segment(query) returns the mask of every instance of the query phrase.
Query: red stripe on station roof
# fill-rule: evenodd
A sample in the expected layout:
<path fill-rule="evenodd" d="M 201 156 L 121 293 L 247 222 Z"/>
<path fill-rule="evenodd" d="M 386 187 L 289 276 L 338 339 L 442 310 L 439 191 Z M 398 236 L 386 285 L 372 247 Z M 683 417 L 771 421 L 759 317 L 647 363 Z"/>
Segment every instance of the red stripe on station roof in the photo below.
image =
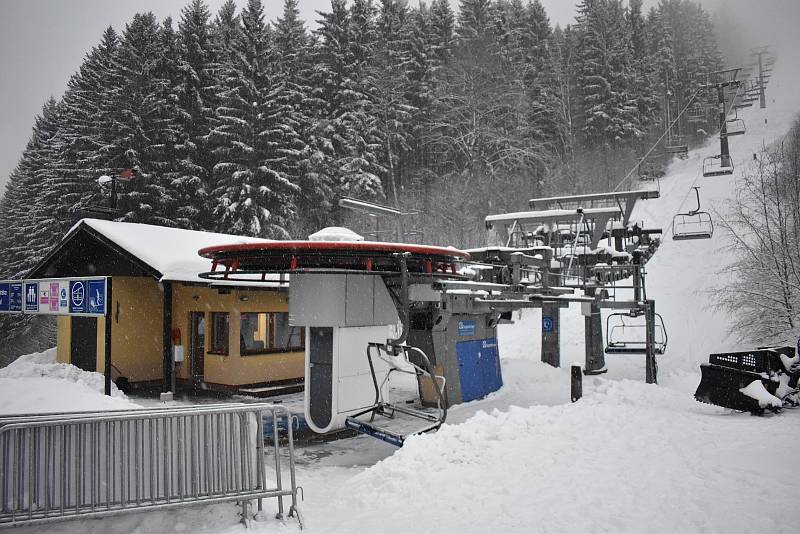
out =
<path fill-rule="evenodd" d="M 199 255 L 213 260 L 220 254 L 256 252 L 282 252 L 286 253 L 299 252 L 345 252 L 349 251 L 358 252 L 374 252 L 395 253 L 408 252 L 412 254 L 432 256 L 440 256 L 469 260 L 471 256 L 468 252 L 452 248 L 423 245 L 379 242 L 309 241 L 275 241 L 271 242 L 235 244 L 205 247 L 198 251 Z"/>

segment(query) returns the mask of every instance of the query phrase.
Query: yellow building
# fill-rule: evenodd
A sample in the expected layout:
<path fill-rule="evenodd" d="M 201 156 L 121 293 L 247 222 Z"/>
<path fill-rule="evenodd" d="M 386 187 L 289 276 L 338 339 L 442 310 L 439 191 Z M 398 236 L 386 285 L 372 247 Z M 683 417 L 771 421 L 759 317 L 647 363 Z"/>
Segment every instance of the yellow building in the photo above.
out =
<path fill-rule="evenodd" d="M 268 281 L 236 282 L 207 280 L 197 275 L 211 270 L 211 262 L 199 256 L 196 251 L 207 246 L 262 241 L 252 238 L 139 224 L 84 219 L 75 226 L 43 261 L 30 272 L 29 278 L 108 276 L 111 290 L 108 305 L 110 318 L 58 316 L 57 354 L 59 362 L 71 363 L 83 369 L 102 372 L 104 368 L 106 324 L 111 324 L 111 357 L 114 377 L 119 384 L 133 386 L 158 385 L 165 391 L 195 388 L 262 394 L 301 388 L 304 371 L 304 329 L 290 327 L 288 312 L 288 284 L 276 277 Z"/>

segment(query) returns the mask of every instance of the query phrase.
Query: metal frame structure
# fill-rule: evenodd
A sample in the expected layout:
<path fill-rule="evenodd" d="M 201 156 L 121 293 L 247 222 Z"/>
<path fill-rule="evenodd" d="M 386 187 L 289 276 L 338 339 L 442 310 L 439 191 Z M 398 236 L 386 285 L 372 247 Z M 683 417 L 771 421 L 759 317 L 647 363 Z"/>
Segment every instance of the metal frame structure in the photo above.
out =
<path fill-rule="evenodd" d="M 729 175 L 734 172 L 734 165 L 730 153 L 727 130 L 727 112 L 725 92 L 728 88 L 740 88 L 742 82 L 737 79 L 740 67 L 709 73 L 705 87 L 717 89 L 718 101 L 720 151 L 718 155 L 705 158 L 703 162 L 703 176 L 708 177 L 714 176 Z"/>
<path fill-rule="evenodd" d="M 632 212 L 637 201 L 658 198 L 660 197 L 660 191 L 652 189 L 600 193 L 560 196 L 529 199 L 529 207 L 546 210 L 551 209 L 556 209 L 608 207 L 618 207 L 622 215 L 622 225 L 628 226 Z"/>
<path fill-rule="evenodd" d="M 648 156 L 638 158 L 637 171 L 640 180 L 647 181 L 656 181 L 656 183 L 660 185 L 659 180 L 664 174 L 664 164 L 656 160 L 654 156 Z"/>
<path fill-rule="evenodd" d="M 735 117 L 727 120 L 727 124 L 726 131 L 723 135 L 727 137 L 742 135 L 746 133 L 746 127 L 744 121 L 737 117 Z"/>
<path fill-rule="evenodd" d="M 618 207 L 599 208 L 556 209 L 521 212 L 486 216 L 485 223 L 487 230 L 494 229 L 505 246 L 529 246 L 528 243 L 513 243 L 518 235 L 523 241 L 527 241 L 537 234 L 546 237 L 545 245 L 555 248 L 562 248 L 566 245 L 574 246 L 579 244 L 594 249 L 607 232 L 608 222 L 621 218 L 622 210 Z M 578 242 L 582 235 L 584 239 L 582 243 Z"/>
<path fill-rule="evenodd" d="M 709 177 L 720 176 L 733 174 L 735 168 L 732 159 L 728 156 L 726 165 L 726 160 L 720 155 L 705 157 L 703 163 L 703 177 Z"/>
<path fill-rule="evenodd" d="M 605 354 L 638 354 L 645 353 L 647 349 L 647 330 L 649 326 L 646 322 L 637 324 L 625 323 L 626 318 L 633 320 L 639 317 L 639 314 L 627 312 L 610 313 L 606 320 L 606 341 Z M 668 341 L 668 337 L 661 314 L 655 314 L 655 323 L 653 327 L 654 337 L 654 353 L 660 355 L 664 355 Z M 612 324 L 615 320 L 618 324 Z M 644 336 L 640 335 L 644 331 Z"/>
<path fill-rule="evenodd" d="M 696 207 L 688 212 L 676 214 L 673 219 L 673 223 L 672 240 L 678 240 L 709 239 L 713 236 L 714 227 L 710 214 L 700 209 L 699 187 L 695 186 L 694 189 L 696 196 Z"/>
<path fill-rule="evenodd" d="M 399 242 L 410 242 L 412 238 L 417 239 L 421 238 L 421 232 L 417 230 L 410 230 L 406 228 L 406 218 L 419 215 L 420 212 L 416 210 L 406 211 L 397 208 L 363 200 L 346 197 L 339 200 L 339 206 L 357 212 L 364 214 L 373 219 L 375 223 L 375 228 L 371 231 L 364 232 L 369 236 L 373 237 L 376 241 L 388 234 L 395 234 L 394 239 Z M 380 229 L 380 218 L 389 218 L 398 224 L 396 231 L 389 229 Z"/>
<path fill-rule="evenodd" d="M 98 412 L 81 412 L 0 417 L 0 528 L 48 523 L 69 519 L 104 517 L 147 510 L 168 509 L 206 503 L 237 501 L 241 503 L 243 521 L 249 518 L 250 501 L 257 498 L 260 511 L 263 498 L 277 498 L 279 518 L 284 514 L 284 497 L 291 497 L 289 515 L 300 517 L 298 512 L 291 413 L 283 406 L 253 403 Z M 279 436 L 279 419 L 285 416 L 288 456 L 283 450 L 279 439 L 273 439 L 274 479 L 270 483 L 265 468 L 264 415 L 271 416 L 273 436 Z M 283 479 L 283 468 L 289 471 L 288 488 Z"/>

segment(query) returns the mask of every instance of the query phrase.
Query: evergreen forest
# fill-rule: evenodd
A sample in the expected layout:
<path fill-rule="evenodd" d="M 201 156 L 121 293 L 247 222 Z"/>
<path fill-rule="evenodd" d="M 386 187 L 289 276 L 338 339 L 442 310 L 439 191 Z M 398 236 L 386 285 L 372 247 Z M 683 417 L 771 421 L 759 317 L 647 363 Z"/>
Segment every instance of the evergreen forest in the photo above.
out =
<path fill-rule="evenodd" d="M 460 0 L 455 10 L 449 0 L 333 0 L 311 25 L 299 17 L 298 0 L 247 0 L 238 5 L 229 0 L 215 14 L 200 0 L 190 0 L 176 19 L 157 20 L 152 13 L 138 13 L 122 28 L 107 28 L 68 82 L 63 96 L 45 102 L 0 202 L 0 245 L 7 253 L 0 261 L 0 279 L 22 278 L 82 218 L 99 206 L 111 207 L 109 190 L 98 185 L 98 177 L 133 170 L 136 178 L 117 184 L 114 220 L 277 239 L 302 238 L 326 226 L 345 225 L 363 233 L 360 220 L 338 206 L 339 198 L 352 197 L 415 211 L 414 224 L 425 243 L 469 247 L 483 244 L 483 219 L 487 214 L 525 209 L 529 198 L 554 194 L 597 192 L 629 187 L 636 174 L 621 183 L 644 151 L 663 135 L 671 111 L 712 97 L 698 90 L 706 74 L 724 67 L 711 15 L 691 0 L 663 0 L 645 13 L 641 0 L 580 0 L 574 25 L 554 27 L 539 0 Z M 0 317 L 0 329 L 5 339 L 0 359 L 53 346 L 53 327 L 48 317 Z M 715 131 L 715 115 L 703 122 L 680 122 L 674 127 L 694 143 Z"/>

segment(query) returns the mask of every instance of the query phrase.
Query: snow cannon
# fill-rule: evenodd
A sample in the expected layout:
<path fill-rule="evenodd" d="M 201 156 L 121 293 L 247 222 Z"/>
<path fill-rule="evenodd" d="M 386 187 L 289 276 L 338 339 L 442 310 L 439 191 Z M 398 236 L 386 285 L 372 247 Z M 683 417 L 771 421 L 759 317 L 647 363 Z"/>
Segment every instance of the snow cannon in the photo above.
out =
<path fill-rule="evenodd" d="M 800 399 L 798 380 L 800 376 L 800 361 L 793 346 L 765 347 L 747 351 L 718 353 L 709 355 L 709 363 L 701 365 L 701 381 L 695 393 L 696 401 L 759 415 L 763 414 L 765 410 L 778 411 L 783 408 L 798 406 Z"/>
<path fill-rule="evenodd" d="M 324 231 L 308 241 L 279 241 L 211 247 L 200 250 L 198 254 L 212 260 L 212 271 L 200 275 L 210 279 L 258 282 L 277 272 L 289 285 L 289 325 L 305 328 L 305 416 L 311 429 L 321 434 L 348 428 L 400 446 L 408 435 L 437 430 L 446 418 L 447 406 L 489 394 L 502 386 L 495 330 L 500 314 L 486 307 L 472 306 L 471 291 L 446 291 L 449 283 L 467 283 L 457 267 L 471 257 L 458 249 L 420 245 L 362 241 L 360 236 L 340 230 L 334 235 Z M 416 409 L 405 403 L 391 403 L 387 383 L 392 372 L 415 373 L 423 405 Z M 372 422 L 376 414 L 391 418 L 400 413 L 427 422 L 422 428 L 405 435 L 377 427 Z"/>

